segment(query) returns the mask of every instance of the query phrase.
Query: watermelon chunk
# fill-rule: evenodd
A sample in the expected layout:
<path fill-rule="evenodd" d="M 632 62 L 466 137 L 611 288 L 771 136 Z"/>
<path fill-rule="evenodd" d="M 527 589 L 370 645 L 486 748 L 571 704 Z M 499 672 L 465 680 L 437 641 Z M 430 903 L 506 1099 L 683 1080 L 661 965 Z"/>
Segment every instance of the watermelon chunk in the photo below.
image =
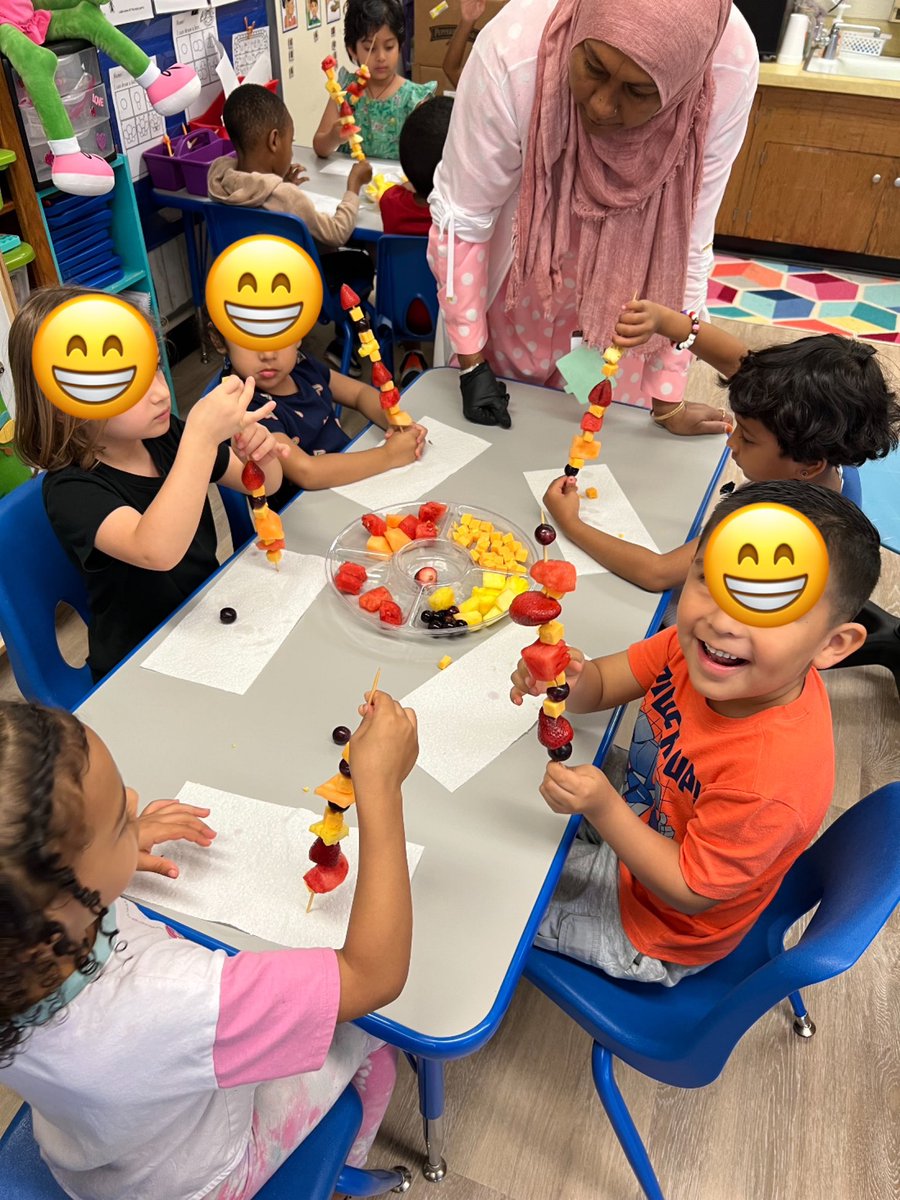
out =
<path fill-rule="evenodd" d="M 420 521 L 427 521 L 438 522 L 447 511 L 447 505 L 437 502 L 431 501 L 422 504 L 419 509 L 418 516 Z"/>
<path fill-rule="evenodd" d="M 533 579 L 550 591 L 562 594 L 574 591 L 576 587 L 576 570 L 572 564 L 563 560 L 539 560 L 532 565 L 530 573 Z"/>
<path fill-rule="evenodd" d="M 600 431 L 603 423 L 603 419 L 588 412 L 586 412 L 582 418 L 581 423 L 581 429 L 587 432 L 591 432 L 596 433 Z"/>
<path fill-rule="evenodd" d="M 334 582 L 339 591 L 355 595 L 359 593 L 363 584 L 367 579 L 367 573 L 364 568 L 357 564 L 347 562 L 342 564 L 335 576 Z"/>
<path fill-rule="evenodd" d="M 324 894 L 333 890 L 343 882 L 349 870 L 349 862 L 342 853 L 334 866 L 327 866 L 317 865 L 304 875 L 304 882 L 311 892 L 318 894 Z"/>
<path fill-rule="evenodd" d="M 400 522 L 399 527 L 411 540 L 415 539 L 418 522 L 416 516 L 409 515 Z"/>
<path fill-rule="evenodd" d="M 361 521 L 364 527 L 370 535 L 383 537 L 387 527 L 385 520 L 381 517 L 372 513 L 362 516 Z"/>
<path fill-rule="evenodd" d="M 417 523 L 414 537 L 416 540 L 437 538 L 438 534 L 437 527 L 433 520 L 421 521 Z"/>
<path fill-rule="evenodd" d="M 539 682 L 545 682 L 554 679 L 564 671 L 571 658 L 566 643 L 562 640 L 555 644 L 543 643 L 539 639 L 521 651 L 522 657 L 532 677 Z"/>
<path fill-rule="evenodd" d="M 398 626 L 402 624 L 402 612 L 399 606 L 393 600 L 383 601 L 379 609 L 379 616 L 381 621 L 386 624 L 394 626 Z"/>
<path fill-rule="evenodd" d="M 400 404 L 401 397 L 398 389 L 395 387 L 379 393 L 381 407 L 386 411 L 391 409 Z"/>
<path fill-rule="evenodd" d="M 359 604 L 365 611 L 374 612 L 378 612 L 384 602 L 393 602 L 393 598 L 387 588 L 381 586 L 370 590 L 359 596 Z"/>

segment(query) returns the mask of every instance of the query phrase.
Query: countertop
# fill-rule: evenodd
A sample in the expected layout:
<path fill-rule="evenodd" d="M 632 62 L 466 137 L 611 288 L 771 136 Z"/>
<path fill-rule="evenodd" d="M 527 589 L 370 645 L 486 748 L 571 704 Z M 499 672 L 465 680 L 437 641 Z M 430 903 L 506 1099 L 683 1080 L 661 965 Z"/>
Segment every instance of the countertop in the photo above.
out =
<path fill-rule="evenodd" d="M 801 66 L 783 66 L 776 63 L 762 63 L 760 70 L 759 83 L 761 87 L 777 87 L 809 91 L 900 100 L 900 81 L 822 74 L 804 71 Z"/>

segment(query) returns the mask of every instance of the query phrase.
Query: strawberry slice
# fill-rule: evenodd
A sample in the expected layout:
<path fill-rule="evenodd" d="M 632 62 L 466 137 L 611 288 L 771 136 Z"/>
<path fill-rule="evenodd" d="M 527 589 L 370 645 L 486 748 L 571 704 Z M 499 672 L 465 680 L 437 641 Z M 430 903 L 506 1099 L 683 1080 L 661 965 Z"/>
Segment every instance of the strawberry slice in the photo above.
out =
<path fill-rule="evenodd" d="M 541 744 L 548 749 L 556 749 L 571 742 L 574 736 L 574 730 L 569 721 L 563 716 L 553 718 L 540 711 L 538 721 L 538 738 Z"/>
<path fill-rule="evenodd" d="M 375 514 L 370 513 L 365 515 L 361 519 L 361 523 L 371 536 L 384 536 L 387 526 L 386 521 L 381 517 Z"/>
<path fill-rule="evenodd" d="M 392 602 L 393 598 L 387 588 L 381 586 L 370 590 L 359 596 L 359 604 L 365 611 L 374 612 L 378 612 L 384 602 Z"/>
<path fill-rule="evenodd" d="M 399 522 L 399 527 L 411 540 L 415 539 L 418 522 L 416 516 L 410 515 Z"/>
<path fill-rule="evenodd" d="M 591 391 L 588 398 L 589 404 L 607 408 L 612 403 L 613 399 L 612 386 L 609 379 L 603 379 Z"/>
<path fill-rule="evenodd" d="M 559 602 L 536 591 L 528 591 L 516 596 L 509 609 L 510 616 L 515 623 L 525 626 L 539 626 L 554 620 L 559 616 L 562 610 Z"/>
<path fill-rule="evenodd" d="M 437 527 L 433 520 L 420 521 L 417 523 L 414 536 L 416 540 L 437 538 L 438 534 Z"/>
<path fill-rule="evenodd" d="M 380 389 L 385 384 L 392 383 L 392 375 L 383 362 L 377 362 L 372 365 L 372 382 L 373 386 Z"/>
<path fill-rule="evenodd" d="M 243 486 L 247 488 L 248 492 L 252 492 L 265 486 L 265 476 L 258 464 L 249 459 L 245 464 L 242 470 L 241 479 Z"/>
<path fill-rule="evenodd" d="M 339 295 L 341 306 L 344 310 L 349 310 L 360 305 L 360 297 L 346 284 L 342 284 Z"/>
<path fill-rule="evenodd" d="M 438 522 L 447 511 L 447 506 L 438 502 L 431 501 L 422 504 L 419 509 L 418 515 L 420 521 L 429 521 Z"/>
<path fill-rule="evenodd" d="M 316 838 L 309 851 L 309 857 L 312 862 L 322 867 L 331 868 L 337 865 L 342 853 L 338 843 L 329 846 L 324 843 L 321 838 Z"/>
<path fill-rule="evenodd" d="M 399 606 L 392 600 L 386 600 L 381 605 L 379 609 L 380 620 L 384 623 L 394 626 L 398 626 L 402 624 L 402 612 Z"/>

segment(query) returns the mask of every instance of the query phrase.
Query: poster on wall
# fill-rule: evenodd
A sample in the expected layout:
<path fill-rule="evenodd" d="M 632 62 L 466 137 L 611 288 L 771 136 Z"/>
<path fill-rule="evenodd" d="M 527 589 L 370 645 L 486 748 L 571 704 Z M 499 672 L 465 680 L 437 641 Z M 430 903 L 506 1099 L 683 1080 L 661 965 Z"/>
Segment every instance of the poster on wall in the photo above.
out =
<path fill-rule="evenodd" d="M 132 22 L 152 19 L 154 14 L 151 0 L 109 0 L 103 11 L 110 23 L 117 26 Z"/>
<path fill-rule="evenodd" d="M 303 0 L 280 0 L 281 8 L 281 16 L 282 28 L 285 33 L 297 30 L 298 26 L 297 4 L 303 2 Z"/>
<path fill-rule="evenodd" d="M 322 20 L 320 10 L 320 0 L 305 0 L 306 10 L 306 26 L 308 30 L 317 29 L 321 26 Z M 322 0 L 323 4 L 326 1 Z"/>

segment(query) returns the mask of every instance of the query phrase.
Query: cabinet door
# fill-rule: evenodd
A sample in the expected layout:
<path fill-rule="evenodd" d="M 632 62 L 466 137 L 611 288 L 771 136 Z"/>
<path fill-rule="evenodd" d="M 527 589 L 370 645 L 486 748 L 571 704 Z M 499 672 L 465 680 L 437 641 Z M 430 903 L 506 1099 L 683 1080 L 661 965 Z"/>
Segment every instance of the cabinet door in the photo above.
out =
<path fill-rule="evenodd" d="M 888 173 L 883 176 L 883 180 L 878 190 L 882 193 L 881 202 L 878 208 L 866 251 L 870 255 L 894 258 L 900 258 L 900 160 L 894 160 Z"/>
<path fill-rule="evenodd" d="M 787 144 L 772 141 L 765 145 L 754 168 L 756 173 L 748 217 L 742 232 L 746 237 L 789 244 L 862 253 L 866 252 L 873 226 L 887 186 L 891 187 L 893 160 L 884 156 L 837 149 Z"/>

